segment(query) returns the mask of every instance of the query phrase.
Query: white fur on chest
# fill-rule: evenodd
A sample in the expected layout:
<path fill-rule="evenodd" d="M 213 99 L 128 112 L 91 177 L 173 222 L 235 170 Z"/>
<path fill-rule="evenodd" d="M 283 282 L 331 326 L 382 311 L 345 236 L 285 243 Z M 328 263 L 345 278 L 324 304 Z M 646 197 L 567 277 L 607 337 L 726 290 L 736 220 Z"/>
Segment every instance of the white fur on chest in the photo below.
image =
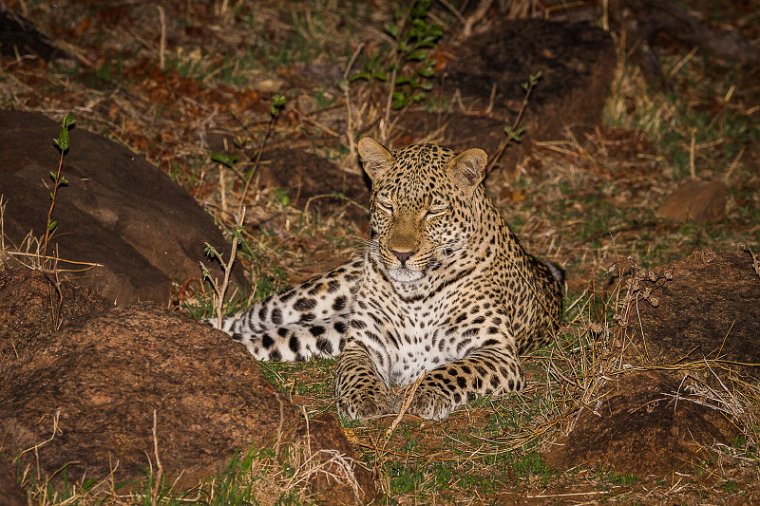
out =
<path fill-rule="evenodd" d="M 427 306 L 409 307 L 403 311 L 403 325 L 389 331 L 395 332 L 400 347 L 389 347 L 389 364 L 387 373 L 391 384 L 398 385 L 406 385 L 411 383 L 425 372 L 435 369 L 447 363 L 463 358 L 459 356 L 455 344 L 452 345 L 450 337 L 445 335 L 445 330 L 441 324 L 446 319 L 443 305 L 429 304 Z"/>

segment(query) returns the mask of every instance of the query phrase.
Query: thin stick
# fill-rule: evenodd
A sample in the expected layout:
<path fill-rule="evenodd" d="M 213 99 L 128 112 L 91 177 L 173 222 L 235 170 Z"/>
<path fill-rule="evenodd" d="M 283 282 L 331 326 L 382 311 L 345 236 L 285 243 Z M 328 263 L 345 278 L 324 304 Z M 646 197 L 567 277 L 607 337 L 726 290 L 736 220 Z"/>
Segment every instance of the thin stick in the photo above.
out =
<path fill-rule="evenodd" d="M 687 63 L 691 60 L 698 50 L 698 47 L 694 47 L 691 51 L 674 66 L 668 73 L 668 78 L 673 76 Z"/>
<path fill-rule="evenodd" d="M 166 34 L 165 12 L 163 6 L 159 5 L 157 8 L 159 13 L 160 31 L 159 54 L 159 68 L 164 71 L 165 65 Z"/>
<path fill-rule="evenodd" d="M 695 161 L 696 145 L 696 129 L 691 129 L 691 137 L 689 155 L 689 164 L 690 176 L 692 180 L 696 179 Z"/>
<path fill-rule="evenodd" d="M 486 0 L 481 3 L 477 9 L 472 15 L 468 17 L 464 25 L 463 31 L 462 33 L 464 37 L 468 37 L 472 34 L 472 30 L 475 24 L 476 24 L 486 15 L 492 4 L 492 0 Z"/>
<path fill-rule="evenodd" d="M 391 73 L 390 82 L 390 88 L 387 97 L 384 117 L 380 125 L 380 132 L 381 142 L 383 145 L 387 145 L 389 134 L 390 113 L 392 105 L 392 98 L 395 91 L 395 83 L 397 75 L 397 70 L 395 67 Z"/>
<path fill-rule="evenodd" d="M 412 4 L 407 10 L 399 26 L 399 29 L 393 43 L 392 51 L 393 55 L 393 70 L 390 79 L 390 86 L 386 102 L 384 118 L 381 122 L 380 127 L 380 136 L 382 144 L 387 144 L 389 133 L 388 126 L 390 122 L 390 115 L 392 104 L 392 98 L 395 91 L 395 82 L 396 80 L 399 60 L 398 45 L 399 38 L 404 31 L 413 6 Z"/>
<path fill-rule="evenodd" d="M 264 138 L 260 146 L 252 167 L 246 179 L 245 185 L 239 202 L 237 215 L 239 215 L 245 204 L 245 200 L 252 180 L 253 174 L 257 172 L 264 149 L 272 133 L 279 114 L 270 116 L 270 119 L 268 123 Z"/>
<path fill-rule="evenodd" d="M 745 151 L 745 147 L 743 145 L 731 163 L 724 177 L 724 184 L 728 184 L 733 173 L 737 167 Z"/>
<path fill-rule="evenodd" d="M 516 132 L 521 123 L 529 102 L 534 86 L 528 86 L 519 111 L 511 128 L 511 132 Z M 507 147 L 513 139 L 510 135 L 500 143 L 498 150 L 495 155 L 488 165 L 486 172 L 487 174 L 491 172 L 503 155 Z"/>
<path fill-rule="evenodd" d="M 41 254 L 44 258 L 46 254 L 48 243 L 52 234 L 51 225 L 52 217 L 54 209 L 58 191 L 60 184 L 65 152 L 61 150 L 52 193 L 50 203 L 47 214 L 46 228 L 43 240 Z"/>
<path fill-rule="evenodd" d="M 405 415 L 413 400 L 416 392 L 419 386 L 425 377 L 423 373 L 406 393 L 404 399 L 401 409 L 389 428 L 385 432 L 386 437 L 390 437 L 397 427 Z"/>
<path fill-rule="evenodd" d="M 586 492 L 575 492 L 567 493 L 549 494 L 527 495 L 526 498 L 553 498 L 572 497 L 594 495 L 598 495 L 609 494 L 609 491 L 590 491 Z"/>
<path fill-rule="evenodd" d="M 163 468 L 159 456 L 158 449 L 157 426 L 157 414 L 155 408 L 153 411 L 153 424 L 152 431 L 154 447 L 154 455 L 157 467 L 157 472 L 155 476 L 155 480 L 153 484 L 151 496 L 151 506 L 157 506 L 158 502 L 158 497 L 161 481 L 163 477 Z"/>
<path fill-rule="evenodd" d="M 235 232 L 233 239 L 229 260 L 224 265 L 224 278 L 222 286 L 217 295 L 218 298 L 215 310 L 218 320 L 221 321 L 223 314 L 223 305 L 226 292 L 228 288 L 231 273 L 235 260 L 239 242 L 239 235 Z M 245 219 L 246 209 L 244 206 L 238 216 L 237 227 L 238 229 L 242 228 Z"/>
<path fill-rule="evenodd" d="M 349 74 L 356 60 L 363 49 L 364 43 L 362 42 L 354 52 L 343 74 L 344 88 L 344 99 L 346 106 L 347 121 L 346 132 L 350 156 L 355 156 L 355 142 L 353 130 L 353 115 L 350 98 L 350 87 Z"/>
<path fill-rule="evenodd" d="M 451 3 L 446 0 L 439 0 L 440 3 L 456 17 L 463 26 L 467 26 L 467 19 L 460 13 L 458 9 L 454 7 Z"/>

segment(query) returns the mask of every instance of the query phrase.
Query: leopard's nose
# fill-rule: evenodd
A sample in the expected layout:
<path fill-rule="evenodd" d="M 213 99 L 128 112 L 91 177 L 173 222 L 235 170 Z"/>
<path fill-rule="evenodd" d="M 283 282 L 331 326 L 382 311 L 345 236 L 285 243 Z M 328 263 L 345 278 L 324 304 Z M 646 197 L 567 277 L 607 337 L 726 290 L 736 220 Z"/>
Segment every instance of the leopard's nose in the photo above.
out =
<path fill-rule="evenodd" d="M 403 251 L 391 250 L 391 253 L 403 264 L 415 253 L 412 251 Z"/>

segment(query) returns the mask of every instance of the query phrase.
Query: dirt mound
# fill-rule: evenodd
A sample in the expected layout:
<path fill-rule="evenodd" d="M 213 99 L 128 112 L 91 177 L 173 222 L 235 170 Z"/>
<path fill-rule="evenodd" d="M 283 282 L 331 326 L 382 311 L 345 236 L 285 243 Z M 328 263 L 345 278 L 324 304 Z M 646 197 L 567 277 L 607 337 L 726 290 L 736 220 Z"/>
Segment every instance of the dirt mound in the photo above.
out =
<path fill-rule="evenodd" d="M 707 360 L 713 361 L 717 375 L 728 369 L 757 378 L 760 374 L 760 312 L 760 262 L 754 264 L 750 252 L 714 253 L 708 249 L 690 254 L 686 259 L 656 268 L 634 280 L 634 286 L 627 308 L 628 324 L 619 338 L 632 362 L 640 364 L 687 364 Z"/>
<path fill-rule="evenodd" d="M 571 433 L 558 442 L 561 446 L 545 455 L 547 461 L 551 466 L 561 469 L 568 469 L 576 466 L 597 467 L 622 473 L 633 473 L 641 477 L 652 475 L 666 475 L 675 470 L 692 468 L 707 456 L 702 447 L 716 442 L 729 443 L 739 432 L 728 418 L 719 411 L 700 404 L 682 391 L 679 379 L 664 373 L 650 372 L 622 374 L 604 386 L 609 392 L 598 404 L 580 414 Z"/>
<path fill-rule="evenodd" d="M 264 154 L 258 172 L 261 185 L 271 188 L 287 188 L 291 205 L 306 211 L 319 211 L 324 216 L 338 217 L 342 214 L 359 224 L 366 224 L 368 220 L 368 211 L 366 207 L 369 200 L 368 186 L 363 178 L 340 170 L 336 165 L 326 159 L 299 149 L 275 149 Z"/>
<path fill-rule="evenodd" d="M 672 371 L 622 372 L 600 387 L 599 392 L 606 392 L 597 404 L 581 412 L 572 430 L 560 443 L 561 447 L 549 453 L 546 458 L 555 467 L 596 466 L 644 475 L 663 474 L 692 467 L 705 456 L 700 447 L 718 442 L 728 444 L 741 430 L 728 416 L 738 414 L 732 403 L 732 380 L 756 382 L 760 360 L 760 266 L 748 252 L 719 254 L 704 250 L 692 254 L 686 259 L 633 275 L 629 281 L 630 291 L 624 302 L 627 324 L 616 336 L 616 357 L 629 366 L 667 368 Z"/>
<path fill-rule="evenodd" d="M 278 393 L 260 376 L 258 363 L 250 359 L 244 349 L 219 332 L 190 319 L 146 304 L 103 312 L 54 333 L 42 333 L 31 339 L 14 356 L 2 355 L 3 380 L 0 384 L 0 453 L 14 456 L 38 444 L 38 450 L 22 455 L 22 464 L 36 466 L 36 454 L 43 472 L 51 474 L 66 466 L 69 480 L 86 477 L 100 480 L 118 463 L 115 480 L 128 482 L 144 477 L 154 457 L 154 412 L 159 455 L 165 471 L 172 478 L 183 472 L 181 485 L 190 485 L 223 469 L 234 453 L 252 447 L 273 448 L 307 439 L 306 424 L 298 407 Z M 327 449 L 353 457 L 337 420 L 333 417 L 309 422 L 308 440 L 312 452 Z M 375 494 L 371 475 L 356 465 L 353 470 L 361 485 L 360 492 L 365 499 Z M 329 489 L 329 495 L 350 503 L 355 495 L 350 486 L 313 482 Z M 39 289 L 39 284 L 30 283 L 30 290 Z M 0 294 L 14 296 L 7 289 Z"/>
<path fill-rule="evenodd" d="M 80 321 L 88 316 L 105 310 L 110 306 L 108 302 L 91 290 L 81 288 L 69 281 L 64 280 L 57 284 L 54 275 L 26 269 L 0 269 L 0 357 L 0 371 L 4 371 L 3 364 L 7 365 L 12 358 L 25 353 L 26 348 L 30 342 L 55 330 Z"/>
<path fill-rule="evenodd" d="M 27 505 L 27 498 L 25 493 L 16 482 L 16 474 L 13 467 L 8 463 L 0 460 L 0 506 L 23 506 Z"/>
<path fill-rule="evenodd" d="M 677 222 L 709 222 L 718 221 L 724 218 L 727 199 L 727 187 L 720 181 L 702 181 L 690 180 L 679 187 L 667 196 L 657 211 L 657 216 L 669 220 Z"/>
<path fill-rule="evenodd" d="M 484 148 L 492 158 L 505 138 L 504 127 L 511 126 L 520 111 L 525 93 L 522 85 L 530 76 L 541 72 L 541 79 L 532 92 L 521 123 L 526 130 L 522 143 L 509 145 L 502 162 L 509 170 L 528 153 L 531 141 L 554 140 L 564 137 L 564 129 L 569 126 L 577 134 L 594 128 L 600 120 L 615 64 L 615 57 L 610 36 L 601 29 L 585 24 L 569 24 L 538 20 L 509 20 L 497 24 L 487 31 L 464 40 L 456 50 L 456 58 L 446 70 L 439 94 L 445 101 L 458 96 L 456 112 L 444 114 L 417 112 L 402 118 L 400 127 L 408 133 L 408 139 L 402 139 L 405 143 L 440 129 L 443 144 L 459 149 L 474 147 Z M 498 171 L 489 178 L 488 187 L 498 194 L 503 171 Z M 460 110 L 459 103 L 467 113 Z"/>
<path fill-rule="evenodd" d="M 65 259 L 98 263 L 102 266 L 77 276 L 79 283 L 95 289 L 107 299 L 122 304 L 143 300 L 151 300 L 163 303 L 168 300 L 172 281 L 200 277 L 199 260 L 213 265 L 204 254 L 204 243 L 209 242 L 224 251 L 225 241 L 212 220 L 189 195 L 164 174 L 127 149 L 103 137 L 75 127 L 71 132 L 71 151 L 66 155 L 63 173 L 70 183 L 58 193 L 54 217 L 60 224 L 49 251 L 57 244 L 60 256 Z M 0 111 L 0 193 L 7 203 L 4 219 L 6 243 L 19 244 L 30 230 L 39 237 L 44 230 L 49 202 L 48 174 L 57 167 L 59 156 L 51 141 L 58 134 L 59 124 L 40 114 L 15 111 Z M 242 277 L 236 275 L 235 280 L 242 284 Z"/>

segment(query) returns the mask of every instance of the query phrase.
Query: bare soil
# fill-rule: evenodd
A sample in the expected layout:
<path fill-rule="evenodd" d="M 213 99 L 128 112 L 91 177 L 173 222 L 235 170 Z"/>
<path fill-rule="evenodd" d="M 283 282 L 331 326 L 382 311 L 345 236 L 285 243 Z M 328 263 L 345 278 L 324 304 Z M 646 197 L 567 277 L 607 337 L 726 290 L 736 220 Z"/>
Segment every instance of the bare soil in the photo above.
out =
<path fill-rule="evenodd" d="M 387 504 L 755 504 L 760 502 L 758 349 L 760 294 L 760 146 L 758 66 L 710 49 L 710 38 L 757 50 L 759 2 L 694 1 L 687 14 L 700 22 L 677 34 L 655 29 L 658 2 L 611 0 L 608 18 L 599 2 L 494 2 L 466 39 L 461 31 L 481 2 L 434 2 L 426 22 L 441 25 L 444 36 L 421 60 L 404 60 L 387 26 L 402 26 L 406 11 L 392 2 L 162 2 L 160 6 L 118 2 L 73 2 L 62 8 L 43 2 L 6 2 L 12 14 L 29 20 L 12 51 L 0 35 L 0 108 L 41 112 L 56 121 L 72 110 L 80 129 L 100 133 L 126 147 L 185 189 L 241 247 L 237 261 L 251 287 L 225 309 L 230 310 L 341 263 L 358 252 L 366 240 L 367 189 L 353 151 L 357 138 L 369 134 L 395 147 L 427 141 L 487 148 L 493 160 L 524 103 L 524 81 L 540 70 L 543 76 L 525 103 L 522 141 L 508 144 L 487 183 L 497 205 L 530 252 L 563 265 L 568 273 L 565 320 L 555 344 L 524 359 L 529 388 L 514 396 L 480 399 L 436 425 L 409 416 L 338 425 L 330 389 L 333 362 L 255 365 L 240 348 L 186 316 L 211 315 L 210 287 L 199 278 L 162 279 L 172 289 L 171 311 L 143 305 L 112 311 L 102 298 L 52 277 L 18 270 L 0 272 L 0 404 L 13 407 L 3 415 L 0 456 L 8 461 L 41 442 L 39 465 L 28 451 L 20 457 L 24 468 L 56 472 L 63 464 L 103 475 L 112 468 L 108 453 L 123 450 L 120 469 L 138 481 L 153 457 L 152 414 L 156 408 L 160 458 L 168 471 L 186 469 L 184 486 L 199 478 L 215 480 L 233 450 L 298 439 L 358 457 L 371 471 L 356 467 L 365 503 L 380 489 Z M 429 62 L 435 74 L 421 100 L 393 111 L 390 72 L 417 70 Z M 324 504 L 356 501 L 353 491 L 317 472 L 310 488 Z M 18 467 L 17 478 L 37 502 L 56 504 L 66 499 L 51 496 Z M 103 500 L 82 490 L 81 502 L 124 501 L 114 494 Z M 211 160 L 213 152 L 239 156 L 230 166 Z M 366 80 L 350 76 L 375 68 L 386 77 Z M 264 501 L 298 502 L 280 489 Z M 270 112 L 276 95 L 288 98 L 282 112 Z M 657 58 L 655 67 L 637 59 L 644 49 Z M 243 229 L 235 227 L 237 209 L 247 207 Z M 55 167 L 41 163 L 37 184 Z M 693 37 L 695 25 L 709 28 L 702 40 Z M 61 434 L 50 439 L 58 408 Z M 69 191 L 81 191 L 86 182 L 74 180 Z M 639 26 L 615 16 L 639 16 Z M 0 262 L 14 251 L 6 243 Z M 150 502 L 149 492 L 131 500 Z M 714 190 L 700 199 L 698 188 Z"/>
<path fill-rule="evenodd" d="M 244 453 L 250 448 L 271 448 L 283 452 L 297 441 L 303 441 L 318 463 L 322 451 L 336 451 L 348 458 L 355 458 L 334 416 L 306 421 L 296 406 L 280 394 L 260 375 L 258 364 L 247 357 L 227 336 L 185 316 L 145 304 L 102 311 L 102 298 L 67 284 L 65 295 L 75 293 L 72 306 L 80 309 L 80 321 L 69 321 L 59 329 L 22 335 L 12 352 L 0 357 L 3 380 L 0 384 L 0 403 L 4 407 L 0 422 L 0 453 L 18 457 L 16 465 L 25 472 L 78 483 L 85 478 L 140 487 L 140 481 L 160 464 L 167 479 L 189 489 L 207 477 L 221 472 L 235 453 Z M 51 283 L 39 272 L 25 271 L 19 274 L 3 271 L 4 289 L 0 290 L 0 307 L 9 307 L 20 301 L 42 300 L 37 304 L 14 306 L 16 319 L 47 322 L 58 295 L 46 300 Z M 316 496 L 329 490 L 329 496 L 339 503 L 352 503 L 359 498 L 368 500 L 376 494 L 370 474 L 358 465 L 354 473 L 360 484 L 357 497 L 349 484 L 333 481 L 324 473 L 315 475 Z M 10 336 L 3 335 L 3 343 L 13 342 Z M 90 304 L 75 305 L 88 297 Z M 8 287 L 8 280 L 21 283 Z"/>

